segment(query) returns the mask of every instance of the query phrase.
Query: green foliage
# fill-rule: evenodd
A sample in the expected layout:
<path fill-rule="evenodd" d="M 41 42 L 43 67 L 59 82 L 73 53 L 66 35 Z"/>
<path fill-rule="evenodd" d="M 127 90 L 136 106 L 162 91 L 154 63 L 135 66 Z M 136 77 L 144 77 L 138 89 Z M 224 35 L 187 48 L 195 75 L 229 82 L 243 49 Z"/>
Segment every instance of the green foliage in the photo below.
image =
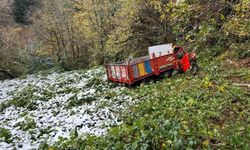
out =
<path fill-rule="evenodd" d="M 27 64 L 27 68 L 28 68 L 26 72 L 27 74 L 36 73 L 42 70 L 48 70 L 54 67 L 54 68 L 56 67 L 51 58 L 50 57 L 46 57 L 40 56 L 30 55 L 32 56 L 28 56 Z M 59 70 L 58 68 L 57 70 Z"/>
<path fill-rule="evenodd" d="M 129 55 L 135 56 L 139 56 L 146 55 L 148 46 L 153 45 L 171 42 L 173 41 L 172 32 L 168 29 L 168 25 L 166 21 L 161 19 L 161 14 L 157 10 L 158 6 L 160 8 L 164 7 L 164 3 L 156 3 L 156 4 L 151 1 L 146 1 L 141 0 L 137 1 L 123 1 L 123 7 L 118 11 L 116 16 L 114 16 L 114 21 L 115 19 L 114 25 L 117 27 L 111 31 L 106 43 L 107 57 L 108 61 L 113 60 L 111 61 L 116 61 L 128 58 Z M 157 4 L 157 8 L 154 6 Z M 124 18 L 126 19 L 119 19 Z"/>
<path fill-rule="evenodd" d="M 84 104 L 88 104 L 96 100 L 95 96 L 89 96 L 81 98 L 78 98 L 76 94 L 75 95 L 69 98 L 68 101 L 68 106 L 67 104 L 66 108 L 70 108 L 83 105 Z"/>
<path fill-rule="evenodd" d="M 43 7 L 35 15 L 34 30 L 37 40 L 30 43 L 26 44 L 27 50 L 23 46 L 21 49 L 27 53 L 29 46 L 32 53 L 21 65 L 25 64 L 26 71 L 31 74 L 34 71 L 46 69 L 56 66 L 59 66 L 65 70 L 71 70 L 84 67 L 85 68 L 113 61 L 125 60 L 130 56 L 139 56 L 146 55 L 148 46 L 165 43 L 174 43 L 184 46 L 188 50 L 193 50 L 198 53 L 202 53 L 208 49 L 212 50 L 212 55 L 217 56 L 226 51 L 234 45 L 241 45 L 241 51 L 235 57 L 242 58 L 249 57 L 249 13 L 249 0 L 218 0 L 215 2 L 211 0 L 189 0 L 181 1 L 177 4 L 171 1 L 143 0 L 132 1 L 128 0 L 106 1 L 101 0 L 91 1 L 80 0 L 76 3 L 69 0 L 46 0 L 41 2 Z M 15 0 L 13 4 L 13 12 L 17 21 L 26 24 L 30 22 L 26 17 L 34 7 L 39 4 L 37 0 L 28 1 L 26 0 Z M 18 75 L 25 71 L 18 66 L 12 69 L 11 72 L 18 71 Z M 9 66 L 10 62 L 3 64 L 4 68 Z M 238 51 L 237 47 L 234 51 Z"/>
<path fill-rule="evenodd" d="M 25 117 L 25 120 L 16 124 L 15 126 L 17 127 L 21 127 L 19 128 L 24 131 L 28 131 L 28 130 L 36 128 L 36 123 L 34 119 L 27 117 Z"/>
<path fill-rule="evenodd" d="M 18 92 L 13 99 L 8 102 L 9 104 L 14 106 L 17 107 L 26 107 L 32 109 L 30 110 L 35 109 L 36 105 L 32 100 L 33 100 L 35 96 L 36 98 L 35 92 L 38 90 L 35 88 L 36 87 L 31 85 L 26 87 L 25 88 L 22 92 Z"/>
<path fill-rule="evenodd" d="M 5 128 L 2 128 L 1 126 L 0 131 L 0 140 L 1 142 L 3 138 L 3 141 L 7 143 L 11 143 L 12 142 L 11 138 L 12 136 L 10 130 L 9 130 Z"/>
<path fill-rule="evenodd" d="M 1 103 L 0 108 L 1 113 L 3 111 L 8 107 L 12 106 L 17 107 L 21 107 L 26 108 L 29 110 L 35 110 L 37 107 L 37 100 L 46 101 L 50 99 L 54 96 L 53 92 L 49 89 L 44 88 L 40 92 L 37 86 L 33 85 L 29 85 L 20 91 L 15 91 L 13 94 L 13 98 L 5 102 Z M 38 90 L 40 93 L 40 95 L 38 95 Z"/>
<path fill-rule="evenodd" d="M 52 132 L 53 130 L 52 131 L 51 127 L 46 127 L 48 128 L 40 129 L 40 133 L 37 137 L 39 138 L 45 134 L 48 134 Z"/>
<path fill-rule="evenodd" d="M 205 59 L 200 65 L 203 69 L 196 77 L 189 74 L 177 74 L 170 78 L 159 81 L 155 83 L 147 83 L 144 85 L 127 90 L 126 93 L 139 99 L 142 102 L 130 108 L 123 116 L 123 124 L 110 129 L 107 135 L 100 137 L 90 136 L 83 138 L 72 137 L 69 139 L 65 139 L 55 144 L 53 148 L 94 149 L 186 149 L 195 149 L 199 148 L 204 149 L 229 149 L 233 147 L 235 149 L 248 149 L 250 146 L 248 142 L 250 132 L 248 123 L 249 109 L 250 102 L 246 93 L 242 90 L 229 84 L 222 75 L 224 71 L 220 66 L 219 61 L 214 61 L 207 63 Z M 116 95 L 114 93 L 106 93 L 107 97 Z"/>
<path fill-rule="evenodd" d="M 206 48 L 212 50 L 212 56 L 218 56 L 228 49 L 232 45 L 235 43 L 249 43 L 248 36 L 250 30 L 248 29 L 249 11 L 247 6 L 249 6 L 249 2 L 244 0 L 238 2 L 225 0 L 227 1 L 220 0 L 216 2 L 191 0 L 192 1 L 187 1 L 177 4 L 170 2 L 168 3 L 156 1 L 140 1 L 124 3 L 122 8 L 117 14 L 117 20 L 115 23 L 117 27 L 110 34 L 106 44 L 107 54 L 107 59 L 117 61 L 122 59 L 126 59 L 129 55 L 138 56 L 146 54 L 148 46 L 162 43 L 175 42 L 180 45 L 187 45 L 187 50 L 194 50 L 199 53 L 203 53 Z M 246 49 L 242 52 L 240 57 L 248 57 L 248 49 Z M 119 20 L 119 18 L 126 18 L 126 22 L 123 20 Z M 245 44 L 246 48 L 249 44 Z"/>
<path fill-rule="evenodd" d="M 231 50 L 235 52 L 234 55 L 235 57 L 236 55 L 236 58 L 240 59 L 249 58 L 250 56 L 250 44 L 249 46 L 248 41 L 240 43 L 232 43 L 229 49 L 230 50 Z"/>
<path fill-rule="evenodd" d="M 19 107 L 26 107 L 31 110 L 37 109 L 36 108 L 36 103 L 32 100 L 36 97 L 38 96 L 34 95 L 37 90 L 34 86 L 30 85 L 26 87 L 25 87 L 23 91 L 19 92 L 16 93 L 13 99 L 10 100 L 4 103 L 1 103 L 1 111 L 2 111 L 8 107 L 12 106 Z"/>
<path fill-rule="evenodd" d="M 234 35 L 234 37 L 242 38 L 243 37 L 249 37 L 250 35 L 250 17 L 249 13 L 250 9 L 249 7 L 250 3 L 248 0 L 243 0 L 238 3 L 240 4 L 235 5 L 233 11 L 234 11 L 234 15 L 230 17 L 227 21 L 225 25 L 224 30 L 225 31 L 227 35 Z"/>
<path fill-rule="evenodd" d="M 93 77 L 95 78 L 91 78 L 91 79 L 87 81 L 86 86 L 89 87 L 96 85 L 99 85 L 105 83 L 103 82 L 106 82 L 101 79 L 99 78 L 101 77 Z"/>

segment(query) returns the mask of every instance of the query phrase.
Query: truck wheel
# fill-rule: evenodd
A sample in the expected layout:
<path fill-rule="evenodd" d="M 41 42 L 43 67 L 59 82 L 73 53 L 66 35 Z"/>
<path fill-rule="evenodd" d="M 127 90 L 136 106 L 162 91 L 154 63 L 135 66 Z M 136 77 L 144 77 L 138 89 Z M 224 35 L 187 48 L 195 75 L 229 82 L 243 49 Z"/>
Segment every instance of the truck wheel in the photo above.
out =
<path fill-rule="evenodd" d="M 165 76 L 168 77 L 172 77 L 172 76 L 174 69 L 169 69 L 171 70 L 166 71 Z"/>
<path fill-rule="evenodd" d="M 197 72 L 199 68 L 196 60 L 191 60 L 191 71 L 193 72 Z"/>

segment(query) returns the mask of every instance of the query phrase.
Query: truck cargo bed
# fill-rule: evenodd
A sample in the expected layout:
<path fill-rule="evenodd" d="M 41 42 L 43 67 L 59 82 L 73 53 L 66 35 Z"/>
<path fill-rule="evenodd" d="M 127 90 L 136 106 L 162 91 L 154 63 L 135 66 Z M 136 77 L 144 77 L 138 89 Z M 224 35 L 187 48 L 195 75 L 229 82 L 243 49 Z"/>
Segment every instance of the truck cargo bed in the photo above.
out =
<path fill-rule="evenodd" d="M 123 61 L 112 63 L 107 64 L 106 67 L 107 74 L 108 78 L 108 80 L 115 82 L 123 83 L 131 85 L 132 84 L 137 81 L 141 80 L 153 75 L 159 75 L 159 74 L 168 70 L 173 69 L 177 67 L 177 62 L 176 57 L 172 54 L 166 54 L 168 55 L 161 56 L 156 58 L 156 57 L 152 58 L 151 60 L 149 56 L 138 57 L 140 58 L 134 58 L 130 60 Z"/>

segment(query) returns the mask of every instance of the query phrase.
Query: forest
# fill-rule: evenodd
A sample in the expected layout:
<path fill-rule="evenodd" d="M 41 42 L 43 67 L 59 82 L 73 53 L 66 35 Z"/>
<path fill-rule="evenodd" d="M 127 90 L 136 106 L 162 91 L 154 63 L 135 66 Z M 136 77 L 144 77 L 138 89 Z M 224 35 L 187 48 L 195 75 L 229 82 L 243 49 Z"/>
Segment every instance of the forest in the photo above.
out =
<path fill-rule="evenodd" d="M 0 0 L 0 123 L 0 148 L 37 149 L 159 149 L 249 149 L 250 133 L 250 94 L 250 0 Z M 184 47 L 188 52 L 193 51 L 197 54 L 199 69 L 198 73 L 177 74 L 173 77 L 154 82 L 147 82 L 131 88 L 109 83 L 104 79 L 105 73 L 103 66 L 110 62 L 125 60 L 131 57 L 137 57 L 147 55 L 149 46 L 167 43 L 173 43 Z M 47 120 L 61 115 L 69 119 L 68 124 L 60 121 L 60 125 L 48 121 L 44 124 L 40 122 L 41 118 Z M 77 121 L 90 119 L 89 123 L 79 125 Z M 64 129 L 54 129 L 59 125 Z M 84 117 L 87 113 L 90 117 Z"/>
<path fill-rule="evenodd" d="M 15 0 L 11 3 L 6 0 L 1 0 L 0 5 L 1 9 L 0 18 L 0 37 L 1 59 L 0 64 L 1 74 L 1 78 L 13 78 L 25 74 L 47 69 L 54 67 L 60 67 L 67 70 L 71 70 L 79 68 L 86 68 L 104 64 L 109 62 L 126 59 L 129 55 L 136 56 L 141 56 L 147 53 L 147 46 L 165 43 L 175 43 L 184 46 L 189 50 L 193 50 L 199 53 L 204 51 L 204 49 L 211 49 L 212 53 L 216 55 L 231 48 L 236 49 L 240 58 L 249 56 L 249 0 L 217 0 L 216 2 L 208 0 L 189 0 L 183 1 L 159 0 L 134 1 L 126 0 L 47 0 L 42 1 L 36 0 Z"/>

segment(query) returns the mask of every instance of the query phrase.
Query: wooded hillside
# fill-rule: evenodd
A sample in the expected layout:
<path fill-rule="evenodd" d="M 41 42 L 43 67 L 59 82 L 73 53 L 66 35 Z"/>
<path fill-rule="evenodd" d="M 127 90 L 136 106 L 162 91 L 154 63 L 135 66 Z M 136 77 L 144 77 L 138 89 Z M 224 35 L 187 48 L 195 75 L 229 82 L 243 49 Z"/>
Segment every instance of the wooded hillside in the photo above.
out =
<path fill-rule="evenodd" d="M 245 57 L 249 57 L 250 16 L 249 0 L 219 0 L 215 1 L 209 0 L 202 1 L 198 0 L 175 1 L 167 0 L 139 0 L 137 1 L 125 0 L 46 0 L 42 1 L 34 0 L 1 0 L 0 5 L 0 54 L 0 66 L 1 76 L 12 78 L 24 73 L 31 73 L 38 70 L 46 69 L 57 66 L 69 70 L 103 64 L 108 61 L 115 61 L 127 58 L 130 55 L 135 56 L 139 56 L 147 53 L 147 46 L 172 42 L 185 46 L 187 50 L 194 50 L 198 53 L 211 48 L 212 55 L 217 55 L 229 49 L 234 49 L 240 58 Z"/>

